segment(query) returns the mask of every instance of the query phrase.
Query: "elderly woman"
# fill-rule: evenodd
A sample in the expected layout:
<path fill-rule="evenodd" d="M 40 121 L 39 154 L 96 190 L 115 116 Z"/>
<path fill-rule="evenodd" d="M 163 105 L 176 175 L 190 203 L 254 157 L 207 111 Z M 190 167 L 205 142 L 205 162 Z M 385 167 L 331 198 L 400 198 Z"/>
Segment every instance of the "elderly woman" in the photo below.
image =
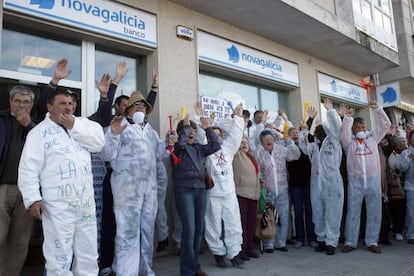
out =
<path fill-rule="evenodd" d="M 249 141 L 247 137 L 243 137 L 238 151 L 235 155 L 233 161 L 233 168 L 235 187 L 240 209 L 243 234 L 243 240 L 241 258 L 244 260 L 248 260 L 251 258 L 257 258 L 259 257 L 258 253 L 254 251 L 254 236 L 258 201 L 260 193 L 259 170 L 257 163 L 253 156 L 249 152 Z"/>

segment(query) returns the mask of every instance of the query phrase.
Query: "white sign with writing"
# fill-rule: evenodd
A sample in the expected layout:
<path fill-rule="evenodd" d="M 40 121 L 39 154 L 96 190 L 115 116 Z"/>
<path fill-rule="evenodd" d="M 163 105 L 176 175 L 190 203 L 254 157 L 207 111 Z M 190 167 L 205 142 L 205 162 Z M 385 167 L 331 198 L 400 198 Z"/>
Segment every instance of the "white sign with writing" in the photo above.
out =
<path fill-rule="evenodd" d="M 109 1 L 97 0 L 4 0 L 4 8 L 52 21 L 61 23 L 118 38 L 153 47 L 157 46 L 156 32 L 157 28 L 155 15 L 148 13 Z"/>
<path fill-rule="evenodd" d="M 367 91 L 363 88 L 354 84 L 350 83 L 344 81 L 322 73 L 318 73 L 318 77 L 319 93 L 331 97 L 337 98 L 337 99 L 355 103 L 361 105 L 368 106 L 368 98 Z"/>
<path fill-rule="evenodd" d="M 298 65 L 297 64 L 242 45 L 213 35 L 198 30 L 197 36 L 198 40 L 198 56 L 199 60 L 230 68 L 247 73 L 273 80 L 293 86 L 299 87 Z"/>
<path fill-rule="evenodd" d="M 232 105 L 231 103 L 223 99 L 215 98 L 204 96 L 201 97 L 201 101 L 204 111 L 204 116 L 207 117 L 214 118 L 215 123 L 216 122 L 229 116 L 233 113 L 233 111 L 231 107 Z"/>

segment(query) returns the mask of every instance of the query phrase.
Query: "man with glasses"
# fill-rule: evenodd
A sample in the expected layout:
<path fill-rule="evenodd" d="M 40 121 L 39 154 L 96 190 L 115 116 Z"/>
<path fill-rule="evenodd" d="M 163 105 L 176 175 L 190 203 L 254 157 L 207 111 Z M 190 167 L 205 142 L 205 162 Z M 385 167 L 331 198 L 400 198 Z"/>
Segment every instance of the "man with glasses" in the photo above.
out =
<path fill-rule="evenodd" d="M 29 211 L 25 210 L 23 203 L 21 194 L 18 189 L 17 184 L 18 167 L 20 158 L 26 138 L 28 133 L 35 125 L 31 118 L 30 113 L 33 106 L 34 94 L 30 88 L 18 85 L 13 87 L 10 92 L 10 109 L 0 111 L 0 275 L 19 275 L 24 264 L 28 250 L 28 244 L 30 240 L 32 220 Z"/>

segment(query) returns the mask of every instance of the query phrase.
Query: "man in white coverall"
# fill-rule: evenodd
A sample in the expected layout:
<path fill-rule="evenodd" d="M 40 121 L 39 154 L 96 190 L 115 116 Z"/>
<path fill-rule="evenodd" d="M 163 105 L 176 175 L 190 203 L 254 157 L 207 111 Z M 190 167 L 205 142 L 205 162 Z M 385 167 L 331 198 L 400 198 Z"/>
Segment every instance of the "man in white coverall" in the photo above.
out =
<path fill-rule="evenodd" d="M 255 154 L 260 173 L 259 176 L 266 190 L 266 200 L 274 205 L 276 210 L 279 214 L 280 222 L 277 227 L 276 237 L 273 239 L 267 239 L 263 241 L 264 250 L 268 253 L 273 253 L 274 249 L 284 252 L 288 251 L 286 243 L 288 233 L 289 215 L 288 173 L 287 171 L 286 162 L 289 161 L 298 160 L 301 154 L 299 148 L 291 140 L 287 140 L 286 146 L 280 144 L 275 142 L 272 132 L 268 130 L 261 131 L 260 138 L 261 144 L 256 149 Z"/>
<path fill-rule="evenodd" d="M 44 236 L 43 251 L 46 261 L 45 267 L 47 275 L 89 275 L 94 276 L 98 275 L 97 252 L 97 229 L 90 153 L 99 152 L 104 144 L 104 134 L 100 125 L 86 118 L 73 117 L 73 102 L 70 91 L 58 89 L 55 93 L 51 94 L 48 98 L 46 118 L 28 133 L 19 166 L 18 185 L 23 197 L 25 207 L 30 209 L 31 214 L 36 218 L 42 220 Z M 73 274 L 70 270 L 72 265 Z"/>
<path fill-rule="evenodd" d="M 157 159 L 166 153 L 165 144 L 159 137 L 157 133 L 143 118 L 152 111 L 152 106 L 148 103 L 140 92 L 136 91 L 130 95 L 127 108 L 125 112 L 128 117 L 116 116 L 105 134 L 105 145 L 101 153 L 103 160 L 110 161 L 113 169 L 111 178 L 116 226 L 114 269 L 117 275 L 155 275 L 152 268 L 154 229 L 157 210 L 157 194 L 156 165 Z"/>
<path fill-rule="evenodd" d="M 217 265 L 222 268 L 226 267 L 225 258 L 226 254 L 233 266 L 240 266 L 243 262 L 238 254 L 241 252 L 242 236 L 242 229 L 241 224 L 240 211 L 236 194 L 234 180 L 232 164 L 233 158 L 238 149 L 242 139 L 244 124 L 244 120 L 242 116 L 243 108 L 239 104 L 235 109 L 230 129 L 223 140 L 223 130 L 217 127 L 212 128 L 218 136 L 221 144 L 221 149 L 213 154 L 208 156 L 206 166 L 215 184 L 214 187 L 207 192 L 207 207 L 205 219 L 205 238 L 210 250 L 215 257 Z M 222 220 L 224 225 L 224 240 L 221 239 L 222 233 Z"/>
<path fill-rule="evenodd" d="M 341 125 L 341 119 L 332 105 L 332 101 L 328 99 L 324 99 L 324 106 L 327 110 L 327 120 L 323 124 L 316 126 L 314 136 L 315 142 L 307 144 L 305 138 L 303 131 L 299 138 L 300 147 L 305 154 L 309 155 L 311 162 L 311 195 L 312 219 L 315 225 L 314 231 L 317 236 L 318 245 L 315 249 L 316 253 L 325 251 L 329 255 L 333 255 L 338 244 L 344 197 L 343 183 L 340 171 L 340 166 L 342 155 L 342 150 L 339 137 Z M 341 107 L 346 108 L 346 106 Z"/>
<path fill-rule="evenodd" d="M 381 253 L 381 249 L 378 246 L 378 238 L 380 230 L 382 213 L 380 160 L 379 159 L 378 144 L 387 132 L 391 125 L 391 123 L 382 107 L 378 107 L 375 101 L 371 101 L 370 106 L 373 110 L 376 120 L 376 128 L 369 132 L 365 130 L 365 121 L 361 118 L 352 119 L 353 109 L 349 110 L 348 114 L 344 117 L 340 135 L 341 142 L 347 157 L 348 187 L 348 198 L 347 213 L 345 229 L 345 243 L 342 252 L 347 253 L 356 249 L 358 241 L 362 200 L 365 198 L 367 216 L 365 239 L 365 243 L 368 247 L 368 250 L 374 253 Z"/>

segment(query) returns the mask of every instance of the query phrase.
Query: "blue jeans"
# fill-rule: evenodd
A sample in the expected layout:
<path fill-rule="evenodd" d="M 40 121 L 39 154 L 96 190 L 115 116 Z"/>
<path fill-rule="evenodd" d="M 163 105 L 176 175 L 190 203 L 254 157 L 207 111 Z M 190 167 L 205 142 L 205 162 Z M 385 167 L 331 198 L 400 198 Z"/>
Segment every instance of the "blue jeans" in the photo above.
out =
<path fill-rule="evenodd" d="M 206 207 L 207 203 L 206 198 L 206 189 L 184 188 L 179 187 L 174 189 L 175 202 L 177 211 L 182 225 L 182 233 L 180 255 L 180 269 L 181 275 L 189 275 L 193 276 L 196 272 L 202 271 L 198 259 L 199 250 L 204 228 L 204 222 L 206 211 Z"/>

